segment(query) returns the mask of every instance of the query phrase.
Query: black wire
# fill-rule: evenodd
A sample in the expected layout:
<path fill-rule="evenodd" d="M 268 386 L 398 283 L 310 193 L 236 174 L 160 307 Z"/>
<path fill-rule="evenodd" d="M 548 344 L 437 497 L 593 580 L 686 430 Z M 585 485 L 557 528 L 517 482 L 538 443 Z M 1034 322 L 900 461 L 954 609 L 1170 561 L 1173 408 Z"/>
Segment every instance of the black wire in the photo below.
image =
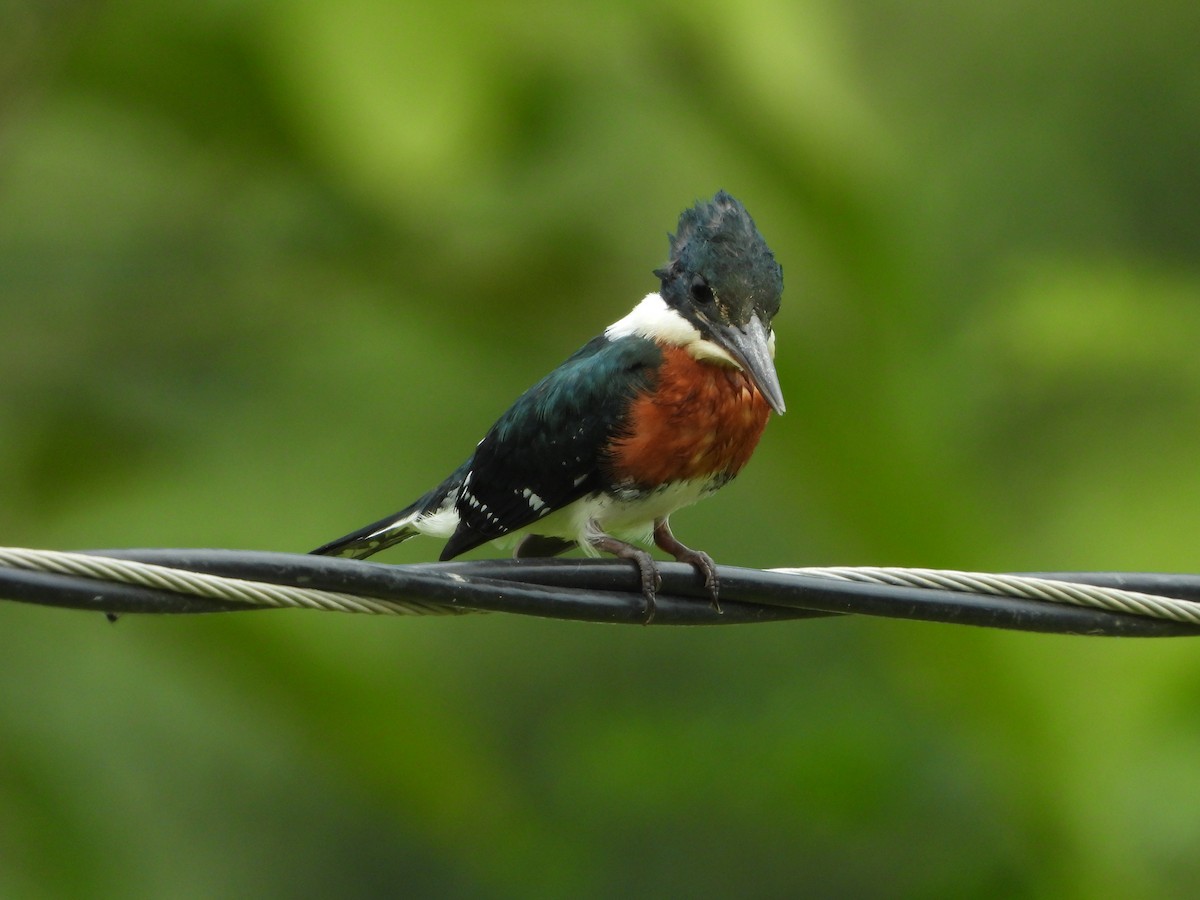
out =
<path fill-rule="evenodd" d="M 389 565 L 332 557 L 251 551 L 245 550 L 101 550 L 97 554 L 210 574 L 345 593 L 379 599 L 441 604 L 453 610 L 505 612 L 573 620 L 618 623 L 643 623 L 645 606 L 632 565 L 619 561 L 595 564 L 585 560 L 512 560 L 406 565 Z M 663 564 L 663 590 L 658 594 L 653 624 L 733 624 L 815 617 L 825 612 L 741 602 L 734 595 L 723 601 L 721 614 L 711 608 L 690 567 Z M 557 570 L 560 577 L 540 580 L 533 573 Z"/>
<path fill-rule="evenodd" d="M 642 623 L 644 606 L 633 567 L 621 560 L 527 559 L 407 565 L 391 565 L 319 556 L 228 550 L 144 549 L 95 551 L 96 555 L 146 562 L 191 571 L 384 599 L 438 604 L 457 611 L 481 610 L 596 622 Z M 1051 602 L 937 589 L 869 584 L 724 566 L 720 567 L 722 612 L 712 609 L 693 568 L 678 563 L 661 563 L 662 584 L 653 625 L 737 624 L 847 614 L 859 614 L 1041 632 L 1114 636 L 1176 636 L 1200 634 L 1200 626 Z M 0 596 L 14 600 L 108 612 L 186 613 L 248 610 L 259 607 L 77 577 L 0 567 Z M 1139 591 L 1188 600 L 1200 600 L 1200 577 L 1189 575 L 1094 573 L 1039 573 L 1039 577 Z"/>
<path fill-rule="evenodd" d="M 82 577 L 10 568 L 0 568 L 0 597 L 19 602 L 113 613 L 192 613 L 249 610 L 263 608 L 233 601 L 215 600 L 131 585 L 100 581 Z"/>

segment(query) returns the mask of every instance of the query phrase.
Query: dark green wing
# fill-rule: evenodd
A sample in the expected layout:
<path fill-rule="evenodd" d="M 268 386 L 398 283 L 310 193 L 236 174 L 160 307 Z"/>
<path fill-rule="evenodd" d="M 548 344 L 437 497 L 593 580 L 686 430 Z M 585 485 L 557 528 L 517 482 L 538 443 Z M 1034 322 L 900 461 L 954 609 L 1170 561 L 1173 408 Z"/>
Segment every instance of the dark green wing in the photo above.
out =
<path fill-rule="evenodd" d="M 497 421 L 479 445 L 465 477 L 456 507 L 461 519 L 457 530 L 447 543 L 440 558 L 449 559 L 496 538 L 526 526 L 580 498 L 608 487 L 604 463 L 608 445 L 624 424 L 632 397 L 651 388 L 662 355 L 655 342 L 637 336 L 610 340 L 602 336 L 590 342 L 528 391 Z"/>

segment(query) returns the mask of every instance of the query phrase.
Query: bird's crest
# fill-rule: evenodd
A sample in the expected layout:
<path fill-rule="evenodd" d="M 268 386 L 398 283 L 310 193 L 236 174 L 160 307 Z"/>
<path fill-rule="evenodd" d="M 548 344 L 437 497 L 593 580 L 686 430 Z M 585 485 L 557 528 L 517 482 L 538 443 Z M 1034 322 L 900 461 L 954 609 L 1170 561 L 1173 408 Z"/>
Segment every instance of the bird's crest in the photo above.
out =
<path fill-rule="evenodd" d="M 744 206 L 722 189 L 709 201 L 699 202 L 681 214 L 675 234 L 670 236 L 670 263 L 654 273 L 663 281 L 663 295 L 671 305 L 678 306 L 683 298 L 683 292 L 693 288 L 695 276 L 699 276 L 730 306 L 735 317 L 743 310 L 757 312 L 767 325 L 778 309 L 783 286 L 782 269 Z"/>

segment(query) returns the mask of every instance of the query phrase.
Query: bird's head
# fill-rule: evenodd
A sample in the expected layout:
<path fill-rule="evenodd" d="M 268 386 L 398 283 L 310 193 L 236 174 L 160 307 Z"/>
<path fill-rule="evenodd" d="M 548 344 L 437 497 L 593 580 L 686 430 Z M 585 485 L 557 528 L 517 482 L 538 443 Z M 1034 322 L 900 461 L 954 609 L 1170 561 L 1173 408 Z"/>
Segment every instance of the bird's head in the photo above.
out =
<path fill-rule="evenodd" d="M 746 372 L 775 412 L 783 413 L 785 406 L 774 364 L 774 335 L 771 324 L 780 307 L 783 285 L 781 268 L 744 206 L 725 191 L 719 191 L 711 201 L 699 203 L 681 214 L 676 233 L 670 238 L 670 262 L 654 272 L 661 280 L 661 296 L 665 303 L 699 331 L 705 342 L 712 345 L 715 358 L 724 355 L 726 359 Z"/>

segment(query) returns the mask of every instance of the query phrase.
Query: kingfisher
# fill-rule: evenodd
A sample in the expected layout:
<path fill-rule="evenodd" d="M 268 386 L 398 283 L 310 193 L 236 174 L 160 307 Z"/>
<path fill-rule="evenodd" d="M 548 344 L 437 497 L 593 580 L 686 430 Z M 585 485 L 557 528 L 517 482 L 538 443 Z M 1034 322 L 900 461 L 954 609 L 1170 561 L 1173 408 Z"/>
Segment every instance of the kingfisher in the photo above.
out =
<path fill-rule="evenodd" d="M 669 263 L 654 272 L 661 286 L 522 395 L 493 425 L 468 459 L 437 486 L 400 511 L 311 551 L 316 554 L 363 558 L 422 533 L 447 539 L 439 558 L 446 561 L 487 543 L 516 539 L 515 557 L 553 556 L 577 546 L 589 555 L 612 554 L 637 566 L 647 622 L 651 621 L 660 578 L 650 553 L 630 541 L 650 544 L 696 569 L 715 608 L 719 610 L 719 578 L 711 556 L 680 543 L 669 527 L 670 514 L 713 493 L 739 474 L 756 448 L 772 410 L 782 415 L 785 405 L 774 363 L 775 339 L 772 324 L 781 304 L 782 269 L 743 205 L 723 190 L 683 212 L 669 241 Z"/>

